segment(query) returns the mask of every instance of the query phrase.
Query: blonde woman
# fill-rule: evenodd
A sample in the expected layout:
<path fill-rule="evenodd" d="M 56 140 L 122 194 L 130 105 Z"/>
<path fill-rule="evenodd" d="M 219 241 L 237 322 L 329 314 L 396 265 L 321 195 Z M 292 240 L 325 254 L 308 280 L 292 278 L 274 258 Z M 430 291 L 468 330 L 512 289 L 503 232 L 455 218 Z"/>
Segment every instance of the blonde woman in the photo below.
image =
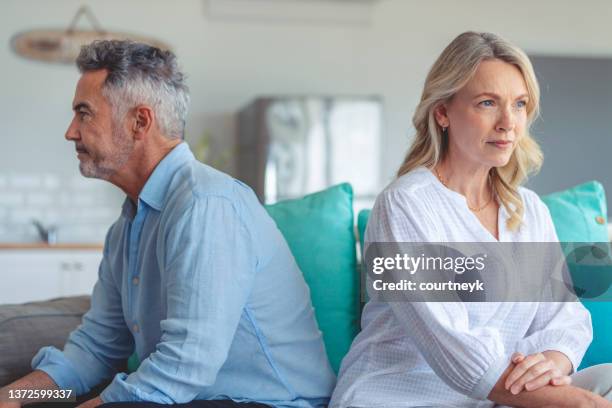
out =
<path fill-rule="evenodd" d="M 529 133 L 529 127 L 538 113 L 539 89 L 530 61 L 522 51 L 494 34 L 465 32 L 450 43 L 434 64 L 426 80 L 422 97 L 413 119 L 416 138 L 395 180 L 377 198 L 366 232 L 366 244 L 377 242 L 555 242 L 557 238 L 549 212 L 536 194 L 520 186 L 530 173 L 538 169 L 542 161 L 541 151 Z M 343 362 L 330 407 L 483 407 L 506 406 L 535 407 L 612 407 L 612 365 L 601 365 L 575 373 L 592 338 L 590 315 L 580 303 L 515 303 L 387 302 L 372 300 L 364 308 L 361 331 Z"/>

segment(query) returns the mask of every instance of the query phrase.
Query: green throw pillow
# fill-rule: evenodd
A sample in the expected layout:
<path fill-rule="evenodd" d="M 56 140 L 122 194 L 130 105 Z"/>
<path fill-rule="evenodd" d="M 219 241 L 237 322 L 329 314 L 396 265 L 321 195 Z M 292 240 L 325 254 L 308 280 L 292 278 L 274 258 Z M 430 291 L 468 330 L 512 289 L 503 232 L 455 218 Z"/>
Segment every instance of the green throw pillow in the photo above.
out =
<path fill-rule="evenodd" d="M 561 242 L 608 242 L 607 219 L 607 211 L 605 193 L 602 185 L 596 181 L 591 181 L 560 192 L 554 193 L 541 197 L 551 213 L 557 234 Z"/>
<path fill-rule="evenodd" d="M 283 234 L 299 266 L 310 289 L 311 297 L 319 327 L 322 332 L 328 356 L 333 369 L 337 372 L 342 359 L 349 349 L 353 339 L 359 330 L 359 277 L 356 272 L 356 246 L 353 227 L 352 192 L 351 185 L 344 183 L 320 192 L 308 195 L 300 199 L 283 201 L 266 207 L 272 217 Z"/>
<path fill-rule="evenodd" d="M 138 356 L 135 351 L 129 358 L 127 364 L 127 372 L 130 373 L 136 371 L 140 363 L 139 360 Z"/>
<path fill-rule="evenodd" d="M 360 247 L 363 251 L 364 240 L 365 236 L 365 232 L 367 224 L 371 211 L 370 209 L 364 209 L 359 212 L 357 225 L 360 244 Z"/>
<path fill-rule="evenodd" d="M 363 249 L 364 245 L 365 235 L 366 228 L 371 211 L 370 209 L 364 209 L 359 212 L 357 219 L 357 231 L 359 239 L 361 257 L 363 258 Z M 360 289 L 361 296 L 360 303 L 360 307 L 363 308 L 369 299 L 365 283 L 365 274 L 362 270 L 363 266 L 359 264 L 359 271 L 361 278 L 361 291 Z"/>
<path fill-rule="evenodd" d="M 604 188 L 599 182 L 591 181 L 560 192 L 541 197 L 550 210 L 560 242 L 600 242 L 608 244 L 607 217 L 607 209 Z M 590 311 L 594 330 L 593 340 L 582 361 L 580 369 L 597 364 L 612 362 L 612 342 L 608 339 L 612 338 L 612 302 L 582 300 L 584 305 Z M 579 268 L 574 271 L 570 264 L 574 277 L 578 273 L 587 271 Z M 610 299 L 612 289 L 608 289 L 605 298 Z"/>

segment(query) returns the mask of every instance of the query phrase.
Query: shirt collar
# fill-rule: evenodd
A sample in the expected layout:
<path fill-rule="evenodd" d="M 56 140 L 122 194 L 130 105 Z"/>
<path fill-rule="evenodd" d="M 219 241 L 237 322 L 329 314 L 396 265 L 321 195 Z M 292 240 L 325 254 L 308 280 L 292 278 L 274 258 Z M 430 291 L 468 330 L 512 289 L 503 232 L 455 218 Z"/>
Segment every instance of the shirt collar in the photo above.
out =
<path fill-rule="evenodd" d="M 147 180 L 139 196 L 139 200 L 143 201 L 149 206 L 160 212 L 165 200 L 169 185 L 176 171 L 186 163 L 194 159 L 194 157 L 187 143 L 181 142 L 168 153 L 157 165 Z M 131 219 L 135 216 L 136 208 L 127 196 L 123 206 L 123 214 Z"/>

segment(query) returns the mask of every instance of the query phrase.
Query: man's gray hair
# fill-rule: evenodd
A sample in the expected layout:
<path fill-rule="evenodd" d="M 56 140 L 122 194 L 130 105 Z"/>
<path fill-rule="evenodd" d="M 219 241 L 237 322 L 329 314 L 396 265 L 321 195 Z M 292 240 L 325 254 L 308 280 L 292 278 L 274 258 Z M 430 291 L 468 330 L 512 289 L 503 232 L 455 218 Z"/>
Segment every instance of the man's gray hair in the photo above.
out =
<path fill-rule="evenodd" d="M 114 119 L 118 120 L 124 116 L 128 110 L 140 104 L 145 104 L 153 107 L 161 133 L 171 138 L 184 138 L 184 130 L 189 101 L 189 91 L 184 82 L 185 76 L 178 68 L 175 54 L 149 45 L 131 41 L 105 40 L 91 43 L 82 47 L 76 63 L 80 73 L 103 69 L 108 71 L 102 92 L 112 106 Z"/>

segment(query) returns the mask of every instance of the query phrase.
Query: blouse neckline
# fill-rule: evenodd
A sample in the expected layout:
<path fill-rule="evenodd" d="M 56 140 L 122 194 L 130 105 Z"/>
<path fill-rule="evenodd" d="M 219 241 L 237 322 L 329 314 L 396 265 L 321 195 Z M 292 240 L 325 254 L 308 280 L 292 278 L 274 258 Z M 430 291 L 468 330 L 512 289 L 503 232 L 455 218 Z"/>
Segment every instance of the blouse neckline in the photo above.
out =
<path fill-rule="evenodd" d="M 482 235 L 487 238 L 487 241 L 496 242 L 501 242 L 505 240 L 506 230 L 505 220 L 507 216 L 503 205 L 499 204 L 497 218 L 498 238 L 496 239 L 490 231 L 484 227 L 476 215 L 470 210 L 465 196 L 445 186 L 438 178 L 431 169 L 422 166 L 418 169 L 424 171 L 433 183 L 435 187 L 450 199 L 458 203 L 461 210 L 468 213 L 473 222 L 475 230 L 478 234 Z"/>

